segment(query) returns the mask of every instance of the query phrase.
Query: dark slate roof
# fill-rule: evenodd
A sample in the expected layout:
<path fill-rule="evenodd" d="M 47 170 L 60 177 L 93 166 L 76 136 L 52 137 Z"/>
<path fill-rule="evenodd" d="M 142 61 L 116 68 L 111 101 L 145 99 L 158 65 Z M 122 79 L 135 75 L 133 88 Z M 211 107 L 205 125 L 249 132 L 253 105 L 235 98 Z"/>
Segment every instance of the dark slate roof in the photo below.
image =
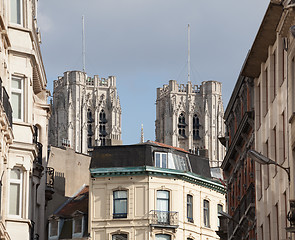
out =
<path fill-rule="evenodd" d="M 211 176 L 209 164 L 209 160 L 194 154 L 191 154 L 185 150 L 180 148 L 176 148 L 165 144 L 149 141 L 144 143 L 132 145 L 103 146 L 95 147 L 93 151 L 90 165 L 90 169 L 103 168 L 130 167 L 154 166 L 154 151 L 171 153 L 183 156 L 188 156 L 189 161 L 192 168 L 192 172 L 201 176 L 211 178 Z"/>

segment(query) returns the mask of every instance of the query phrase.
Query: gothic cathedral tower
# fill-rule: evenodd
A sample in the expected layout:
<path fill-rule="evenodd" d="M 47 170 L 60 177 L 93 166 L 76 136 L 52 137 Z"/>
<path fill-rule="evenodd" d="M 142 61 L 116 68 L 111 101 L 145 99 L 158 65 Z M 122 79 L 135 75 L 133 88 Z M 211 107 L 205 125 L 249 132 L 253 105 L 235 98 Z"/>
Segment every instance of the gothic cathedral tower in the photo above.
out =
<path fill-rule="evenodd" d="M 116 83 L 116 79 L 113 75 L 106 79 L 100 78 L 96 75 L 92 78 L 87 76 L 85 72 L 77 71 L 66 71 L 63 77 L 59 77 L 54 83 L 52 111 L 49 127 L 49 144 L 60 147 L 65 146 L 73 148 L 76 152 L 88 154 L 92 151 L 93 146 L 114 145 L 122 144 L 121 137 L 121 109 L 119 97 L 117 93 Z"/>
<path fill-rule="evenodd" d="M 204 81 L 200 86 L 191 84 L 190 80 L 187 84 L 179 84 L 174 80 L 170 80 L 169 84 L 157 89 L 156 112 L 156 141 L 174 146 L 183 148 L 196 154 L 208 157 L 210 162 L 210 167 L 220 167 L 225 154 L 225 149 L 219 141 L 218 137 L 224 136 L 225 131 L 225 127 L 223 119 L 224 113 L 222 98 L 222 83 L 215 81 Z"/>

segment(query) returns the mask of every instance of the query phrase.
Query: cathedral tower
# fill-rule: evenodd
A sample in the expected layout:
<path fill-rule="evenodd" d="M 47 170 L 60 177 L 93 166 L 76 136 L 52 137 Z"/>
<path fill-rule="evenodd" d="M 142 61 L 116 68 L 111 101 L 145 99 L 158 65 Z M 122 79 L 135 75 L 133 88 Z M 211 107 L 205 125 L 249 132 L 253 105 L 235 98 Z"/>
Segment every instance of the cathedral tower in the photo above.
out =
<path fill-rule="evenodd" d="M 121 109 L 119 97 L 117 93 L 116 83 L 116 79 L 113 75 L 107 78 L 100 78 L 96 75 L 92 78 L 87 76 L 86 73 L 79 71 L 66 71 L 63 77 L 59 77 L 54 83 L 52 111 L 52 116 L 50 120 L 49 133 L 49 143 L 55 146 L 65 146 L 73 148 L 77 152 L 87 154 L 92 151 L 93 146 L 112 145 L 122 144 L 121 137 Z"/>
<path fill-rule="evenodd" d="M 174 80 L 170 80 L 169 84 L 157 89 L 156 112 L 156 141 L 171 145 L 176 147 L 180 147 L 200 155 L 208 157 L 210 162 L 210 167 L 220 167 L 225 154 L 225 150 L 218 140 L 218 136 L 224 136 L 225 129 L 223 119 L 224 112 L 222 100 L 222 83 L 215 81 L 205 81 L 200 85 L 193 85 L 190 81 L 186 84 L 179 84 Z"/>

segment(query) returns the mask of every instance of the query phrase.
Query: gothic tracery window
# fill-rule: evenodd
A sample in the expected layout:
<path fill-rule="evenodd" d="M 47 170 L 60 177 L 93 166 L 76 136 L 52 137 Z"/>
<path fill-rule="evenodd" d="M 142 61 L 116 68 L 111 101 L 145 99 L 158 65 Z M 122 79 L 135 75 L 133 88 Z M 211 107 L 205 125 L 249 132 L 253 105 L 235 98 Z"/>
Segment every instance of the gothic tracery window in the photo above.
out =
<path fill-rule="evenodd" d="M 101 146 L 105 146 L 106 144 L 106 135 L 107 137 L 106 126 L 107 121 L 106 119 L 106 115 L 104 111 L 105 110 L 101 110 L 100 114 L 99 115 L 99 125 L 100 123 L 99 128 L 100 144 Z"/>
<path fill-rule="evenodd" d="M 200 124 L 198 116 L 195 114 L 193 117 L 193 139 L 195 140 L 199 140 L 200 138 Z"/>
<path fill-rule="evenodd" d="M 179 116 L 178 121 L 178 131 L 180 136 L 185 137 L 186 137 L 185 132 L 186 125 L 185 121 L 185 117 L 183 113 L 182 112 Z"/>

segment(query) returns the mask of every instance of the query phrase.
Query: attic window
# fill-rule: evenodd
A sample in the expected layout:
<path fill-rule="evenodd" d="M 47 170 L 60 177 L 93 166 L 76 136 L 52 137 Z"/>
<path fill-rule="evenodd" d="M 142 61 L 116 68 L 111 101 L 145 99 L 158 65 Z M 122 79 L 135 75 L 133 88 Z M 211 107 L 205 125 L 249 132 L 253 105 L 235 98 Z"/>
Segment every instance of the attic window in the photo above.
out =
<path fill-rule="evenodd" d="M 83 234 L 83 216 L 77 216 L 73 218 L 73 233 L 72 231 L 73 238 L 81 238 Z"/>
<path fill-rule="evenodd" d="M 162 168 L 168 168 L 168 160 L 167 153 L 159 152 L 155 152 L 155 167 Z"/>
<path fill-rule="evenodd" d="M 52 220 L 51 222 L 50 220 L 49 229 L 49 235 L 50 237 L 54 237 L 58 236 L 58 228 L 59 222 L 56 220 Z"/>

